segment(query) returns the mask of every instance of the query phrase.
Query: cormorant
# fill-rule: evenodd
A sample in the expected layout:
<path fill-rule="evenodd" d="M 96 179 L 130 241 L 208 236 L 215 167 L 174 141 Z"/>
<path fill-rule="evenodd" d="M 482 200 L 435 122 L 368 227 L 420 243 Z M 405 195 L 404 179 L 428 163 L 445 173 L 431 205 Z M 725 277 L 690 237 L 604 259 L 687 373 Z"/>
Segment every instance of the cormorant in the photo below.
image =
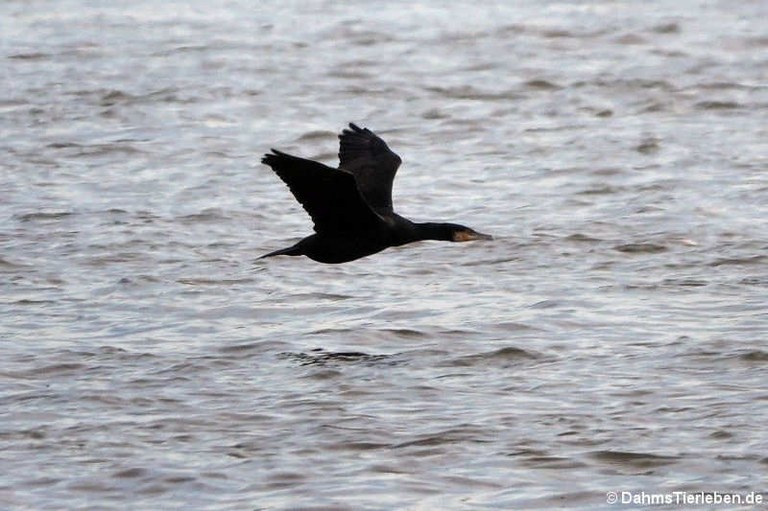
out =
<path fill-rule="evenodd" d="M 280 255 L 304 255 L 318 262 L 334 264 L 347 262 L 373 254 L 388 248 L 422 240 L 438 240 L 459 242 L 493 238 L 467 227 L 451 223 L 415 223 L 395 213 L 392 204 L 392 184 L 402 159 L 389 148 L 383 140 L 368 129 L 351 123 L 340 135 L 339 168 L 335 169 L 318 162 L 290 155 L 274 149 L 263 157 L 262 162 L 270 167 L 288 186 L 293 194 L 312 218 L 315 232 L 292 246 L 266 254 L 262 258 Z"/>

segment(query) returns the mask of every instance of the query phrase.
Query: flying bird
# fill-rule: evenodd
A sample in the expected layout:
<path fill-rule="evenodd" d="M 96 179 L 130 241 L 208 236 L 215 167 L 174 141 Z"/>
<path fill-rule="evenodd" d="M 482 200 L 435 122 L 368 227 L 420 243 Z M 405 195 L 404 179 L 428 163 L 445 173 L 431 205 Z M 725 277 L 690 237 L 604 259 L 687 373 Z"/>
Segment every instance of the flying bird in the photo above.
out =
<path fill-rule="evenodd" d="M 493 238 L 462 225 L 451 223 L 415 223 L 395 213 L 392 204 L 392 189 L 394 178 L 402 160 L 384 141 L 370 130 L 351 123 L 340 135 L 339 168 L 333 168 L 318 162 L 290 155 L 274 149 L 263 157 L 262 162 L 270 167 L 287 185 L 297 200 L 312 218 L 315 232 L 292 246 L 266 254 L 260 258 L 282 255 L 297 256 L 304 255 L 317 262 L 332 264 L 344 263 L 379 252 L 387 248 L 424 240 L 435 240 L 461 242 Z"/>

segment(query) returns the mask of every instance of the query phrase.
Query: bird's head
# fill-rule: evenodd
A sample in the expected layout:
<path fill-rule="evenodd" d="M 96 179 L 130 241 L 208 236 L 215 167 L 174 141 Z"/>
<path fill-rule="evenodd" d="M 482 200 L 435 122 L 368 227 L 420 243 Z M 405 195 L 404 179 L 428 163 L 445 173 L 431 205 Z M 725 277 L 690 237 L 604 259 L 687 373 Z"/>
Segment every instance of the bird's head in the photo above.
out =
<path fill-rule="evenodd" d="M 480 240 L 490 240 L 494 238 L 490 235 L 478 232 L 468 227 L 457 224 L 445 224 L 447 232 L 450 234 L 449 241 L 456 242 L 462 242 Z"/>

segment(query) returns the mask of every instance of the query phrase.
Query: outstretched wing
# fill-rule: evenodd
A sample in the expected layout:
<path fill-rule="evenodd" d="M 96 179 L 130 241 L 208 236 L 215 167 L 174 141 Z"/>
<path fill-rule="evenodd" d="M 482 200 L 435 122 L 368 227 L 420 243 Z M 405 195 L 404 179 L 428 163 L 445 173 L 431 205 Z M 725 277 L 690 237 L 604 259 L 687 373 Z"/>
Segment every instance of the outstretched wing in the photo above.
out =
<path fill-rule="evenodd" d="M 294 156 L 272 149 L 272 153 L 266 154 L 261 161 L 270 167 L 288 186 L 293 194 L 313 219 L 315 232 L 333 233 L 366 230 L 382 220 L 364 200 L 359 191 L 353 175 L 346 171 L 334 169 L 318 162 Z"/>
<path fill-rule="evenodd" d="M 377 212 L 392 213 L 392 187 L 396 172 L 402 160 L 397 154 L 390 150 L 384 141 L 367 128 L 361 128 L 351 122 L 348 129 L 344 129 L 340 135 L 339 168 L 354 174 L 359 189 L 367 203 Z"/>

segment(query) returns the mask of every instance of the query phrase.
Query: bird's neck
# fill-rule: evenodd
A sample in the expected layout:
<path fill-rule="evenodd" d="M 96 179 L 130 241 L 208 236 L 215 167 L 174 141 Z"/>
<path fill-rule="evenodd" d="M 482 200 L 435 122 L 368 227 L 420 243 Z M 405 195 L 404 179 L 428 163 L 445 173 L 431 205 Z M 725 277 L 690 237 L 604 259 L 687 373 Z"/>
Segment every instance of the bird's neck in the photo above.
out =
<path fill-rule="evenodd" d="M 428 223 L 415 223 L 415 241 L 426 240 L 450 241 L 452 238 L 452 231 L 448 226 L 448 224 L 426 222 Z"/>

